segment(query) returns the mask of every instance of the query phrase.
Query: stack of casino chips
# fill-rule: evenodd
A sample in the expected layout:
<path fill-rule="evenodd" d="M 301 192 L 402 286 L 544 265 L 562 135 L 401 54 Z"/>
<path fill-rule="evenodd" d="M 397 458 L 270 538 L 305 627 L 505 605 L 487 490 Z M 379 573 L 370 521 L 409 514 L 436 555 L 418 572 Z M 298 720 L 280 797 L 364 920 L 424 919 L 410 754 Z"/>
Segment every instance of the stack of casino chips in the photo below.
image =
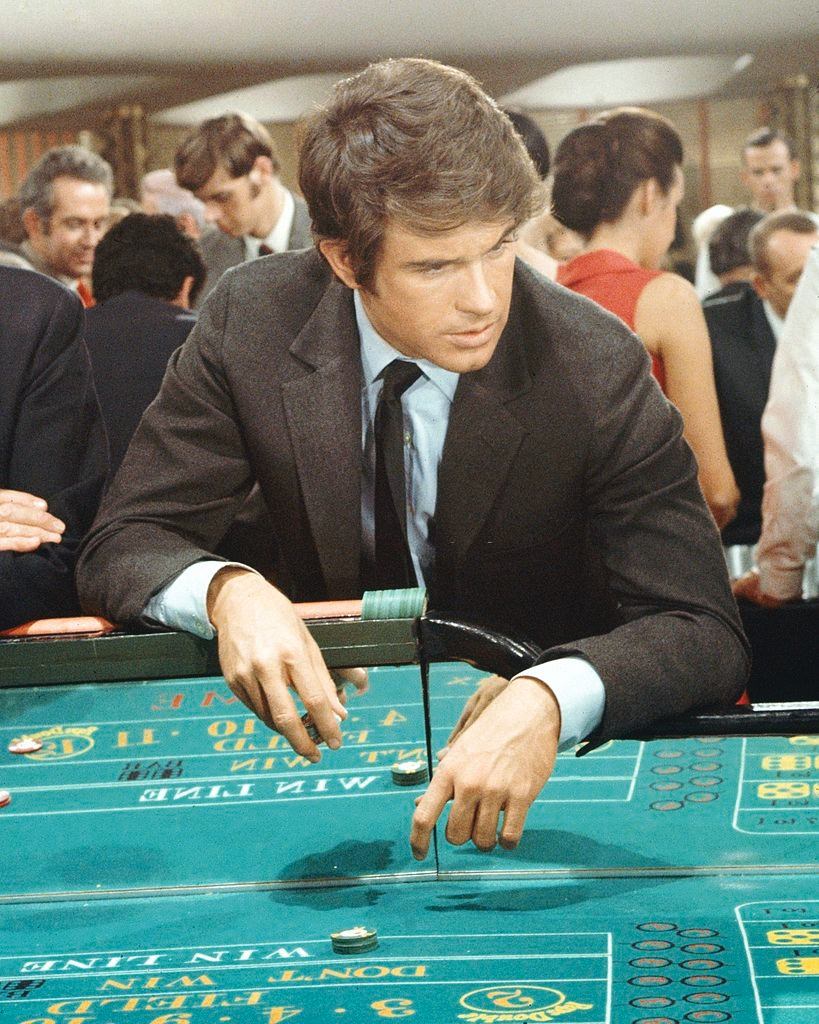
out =
<path fill-rule="evenodd" d="M 378 947 L 377 931 L 363 926 L 358 926 L 338 932 L 331 933 L 332 949 L 339 954 L 348 955 L 372 951 Z"/>
<path fill-rule="evenodd" d="M 428 777 L 427 763 L 422 760 L 408 760 L 394 763 L 391 768 L 393 784 L 401 786 L 415 786 L 426 782 Z"/>

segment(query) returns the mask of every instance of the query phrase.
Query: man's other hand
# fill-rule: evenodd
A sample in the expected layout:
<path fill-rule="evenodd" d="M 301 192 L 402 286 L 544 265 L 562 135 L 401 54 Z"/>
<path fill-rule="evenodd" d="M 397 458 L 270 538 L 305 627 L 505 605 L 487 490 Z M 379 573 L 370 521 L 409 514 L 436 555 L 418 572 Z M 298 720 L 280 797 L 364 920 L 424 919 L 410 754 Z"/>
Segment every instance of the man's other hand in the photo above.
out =
<path fill-rule="evenodd" d="M 473 694 L 469 697 L 465 704 L 458 721 L 449 736 L 444 747 L 436 753 L 439 760 L 446 756 L 450 748 L 460 734 L 470 727 L 500 693 L 504 691 L 509 684 L 509 680 L 499 676 L 492 676 L 481 680 Z"/>
<path fill-rule="evenodd" d="M 47 511 L 47 503 L 43 498 L 24 492 L 0 488 L 0 551 L 29 552 L 36 550 L 42 543 L 60 543 L 66 525 Z"/>
<path fill-rule="evenodd" d="M 342 744 L 339 723 L 347 714 L 318 646 L 288 599 L 260 576 L 243 568 L 229 567 L 215 574 L 208 590 L 207 609 L 210 620 L 218 632 L 218 649 L 221 668 L 233 693 L 267 725 L 284 736 L 296 752 L 316 763 L 322 756 L 302 723 L 290 690 L 297 692 L 323 740 L 334 750 Z"/>
<path fill-rule="evenodd" d="M 414 857 L 420 861 L 427 855 L 432 831 L 447 802 L 452 801 L 446 832 L 446 839 L 454 845 L 463 845 L 471 839 L 480 850 L 490 850 L 499 842 L 505 848 L 514 848 L 520 841 L 528 809 L 552 773 L 556 756 L 560 729 L 560 714 L 557 701 L 546 685 L 534 679 L 523 677 L 514 680 L 495 697 L 472 724 L 459 734 L 436 769 L 426 793 L 418 799 L 412 823 L 410 842 Z"/>

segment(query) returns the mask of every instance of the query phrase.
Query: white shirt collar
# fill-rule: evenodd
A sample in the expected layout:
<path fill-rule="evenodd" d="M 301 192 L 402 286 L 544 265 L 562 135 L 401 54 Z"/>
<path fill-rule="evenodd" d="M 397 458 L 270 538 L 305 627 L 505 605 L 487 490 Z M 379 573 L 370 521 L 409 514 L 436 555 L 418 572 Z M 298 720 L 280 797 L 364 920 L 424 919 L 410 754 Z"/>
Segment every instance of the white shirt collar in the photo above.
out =
<path fill-rule="evenodd" d="M 359 290 L 355 290 L 353 299 L 361 346 L 362 367 L 365 387 L 372 385 L 389 363 L 396 359 L 409 359 L 394 348 L 380 336 L 370 322 L 361 299 Z M 425 359 L 410 360 L 417 364 L 427 378 L 435 384 L 451 402 L 458 384 L 459 374 L 445 369 Z"/>
<path fill-rule="evenodd" d="M 264 238 L 258 238 L 251 236 L 244 236 L 245 254 L 247 260 L 254 259 L 259 256 L 259 248 L 263 243 L 278 254 L 288 250 L 289 243 L 295 212 L 295 202 L 292 194 L 288 189 L 283 189 L 284 197 L 282 212 L 270 233 Z"/>
<path fill-rule="evenodd" d="M 763 307 L 776 342 L 778 343 L 784 326 L 784 320 L 776 312 L 767 300 L 763 300 Z"/>

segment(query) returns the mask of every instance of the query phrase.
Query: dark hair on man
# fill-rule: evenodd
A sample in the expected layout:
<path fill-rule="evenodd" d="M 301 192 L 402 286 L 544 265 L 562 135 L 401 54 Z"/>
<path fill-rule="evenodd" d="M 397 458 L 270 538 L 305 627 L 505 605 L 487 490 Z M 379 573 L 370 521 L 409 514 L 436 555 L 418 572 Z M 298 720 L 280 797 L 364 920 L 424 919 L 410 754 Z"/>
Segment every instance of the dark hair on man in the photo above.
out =
<path fill-rule="evenodd" d="M 670 121 L 655 112 L 639 108 L 623 107 L 604 113 L 568 133 L 559 145 L 555 156 L 552 201 L 553 213 L 559 222 L 588 238 L 600 223 L 613 223 L 622 215 L 636 189 L 642 182 L 655 179 L 664 193 L 674 184 L 676 170 L 683 163 L 683 146 L 679 135 Z"/>
<path fill-rule="evenodd" d="M 172 216 L 134 213 L 128 215 L 106 233 L 95 250 L 92 272 L 93 293 L 97 301 L 102 302 L 129 290 L 135 290 L 150 296 L 170 301 L 177 297 L 187 276 L 195 278 L 189 298 L 193 302 L 204 284 L 206 269 L 197 244 L 177 227 Z"/>
<path fill-rule="evenodd" d="M 749 207 L 743 207 L 736 210 L 722 221 L 713 232 L 708 244 L 710 265 L 714 274 L 720 276 L 738 268 L 750 266 L 752 262 L 748 244 L 749 235 L 752 228 L 764 218 L 764 214 Z"/>
<path fill-rule="evenodd" d="M 263 156 L 270 159 L 274 173 L 279 173 L 280 164 L 271 138 L 266 128 L 250 116 L 240 112 L 230 112 L 204 121 L 185 137 L 176 152 L 174 162 L 176 180 L 180 186 L 194 192 L 203 187 L 219 167 L 224 168 L 231 178 L 240 178 L 249 173 L 258 157 Z"/>
<path fill-rule="evenodd" d="M 113 175 L 110 165 L 98 155 L 80 146 L 68 145 L 47 150 L 28 173 L 19 191 L 20 207 L 22 211 L 32 208 L 41 220 L 46 221 L 50 219 L 54 206 L 53 184 L 56 179 L 62 177 L 103 185 L 110 198 L 113 193 Z"/>
<path fill-rule="evenodd" d="M 792 160 L 796 158 L 796 151 L 794 142 L 790 136 L 779 130 L 768 127 L 763 127 L 756 130 L 747 136 L 743 145 L 743 157 L 746 150 L 752 148 L 763 148 L 769 146 L 775 142 L 780 141 L 787 147 L 789 159 Z"/>
<path fill-rule="evenodd" d="M 418 234 L 435 235 L 472 222 L 510 221 L 516 226 L 532 217 L 542 205 L 542 186 L 520 138 L 498 107 L 467 73 L 426 59 L 400 58 L 371 65 L 362 72 L 337 84 L 330 101 L 308 119 L 302 130 L 299 182 L 310 211 L 315 239 L 343 240 L 347 245 L 352 269 L 359 284 L 370 287 L 387 223 L 393 221 Z"/>
<path fill-rule="evenodd" d="M 545 179 L 549 173 L 551 162 L 550 148 L 547 139 L 538 124 L 526 113 L 513 109 L 502 108 L 511 121 L 513 126 L 523 142 L 540 178 Z"/>
<path fill-rule="evenodd" d="M 819 227 L 816 222 L 809 214 L 799 211 L 781 211 L 768 214 L 751 230 L 749 237 L 749 248 L 753 265 L 756 271 L 765 278 L 770 277 L 772 271 L 768 250 L 768 244 L 772 235 L 779 231 L 788 231 L 796 234 L 809 235 L 819 232 Z"/>

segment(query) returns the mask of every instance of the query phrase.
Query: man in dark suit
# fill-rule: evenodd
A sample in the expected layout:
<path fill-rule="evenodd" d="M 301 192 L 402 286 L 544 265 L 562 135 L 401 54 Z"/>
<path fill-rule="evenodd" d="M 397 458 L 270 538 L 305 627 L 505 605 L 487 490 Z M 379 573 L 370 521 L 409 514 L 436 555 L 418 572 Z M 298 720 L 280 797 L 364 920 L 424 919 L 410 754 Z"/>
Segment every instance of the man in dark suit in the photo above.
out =
<path fill-rule="evenodd" d="M 0 511 L 0 628 L 9 628 L 35 618 L 73 614 L 79 610 L 72 576 L 79 543 L 94 516 L 107 472 L 106 442 L 86 349 L 82 340 L 83 312 L 79 299 L 59 283 L 33 271 L 0 266 Z"/>
<path fill-rule="evenodd" d="M 107 233 L 96 249 L 92 274 L 93 290 L 98 304 L 86 314 L 86 338 L 110 445 L 112 474 L 117 470 L 143 412 L 158 393 L 171 353 L 184 342 L 197 319 L 189 310 L 203 284 L 206 271 L 196 244 L 176 226 L 171 216 L 134 213 L 124 218 Z"/>
<path fill-rule="evenodd" d="M 762 216 L 748 210 L 735 212 L 720 225 L 710 244 L 711 260 L 725 286 L 702 303 L 711 338 L 716 385 L 727 451 L 742 497 L 735 520 L 722 532 L 725 545 L 756 544 L 760 534 L 762 518 L 762 497 L 765 480 L 761 419 L 768 396 L 773 358 L 785 315 L 810 250 L 819 237 L 812 216 L 798 211 L 785 211 Z"/>
<path fill-rule="evenodd" d="M 305 203 L 283 186 L 279 174 L 280 166 L 269 132 L 258 122 L 243 113 L 228 113 L 203 122 L 184 139 L 175 156 L 175 171 L 178 184 L 192 192 L 205 204 L 205 219 L 217 228 L 201 235 L 201 247 L 208 273 L 202 294 L 204 299 L 227 269 L 262 255 L 312 246 L 309 217 Z"/>
<path fill-rule="evenodd" d="M 736 517 L 722 532 L 723 541 L 727 546 L 756 544 L 761 526 L 761 507 L 764 471 L 760 421 L 767 397 L 773 356 L 776 342 L 762 303 L 751 283 L 754 271 L 748 246 L 748 234 L 765 215 L 746 207 L 730 215 L 718 226 L 709 243 L 710 264 L 723 287 L 702 302 L 711 342 L 716 387 L 727 452 L 741 496 Z"/>
<path fill-rule="evenodd" d="M 355 596 L 365 587 L 427 583 L 433 608 L 537 640 L 542 663 L 512 680 L 450 748 L 414 814 L 411 842 L 417 858 L 426 855 L 432 827 L 449 799 L 454 799 L 446 837 L 485 848 L 518 843 L 528 808 L 551 773 L 558 747 L 588 735 L 617 736 L 666 714 L 737 695 L 747 671 L 747 658 L 715 527 L 703 503 L 679 416 L 655 387 L 641 342 L 597 306 L 545 281 L 514 258 L 515 230 L 538 210 L 542 185 L 512 125 L 468 75 L 429 61 L 407 59 L 380 63 L 339 84 L 332 99 L 308 124 L 301 151 L 300 184 L 310 209 L 318 250 L 255 261 L 225 274 L 185 346 L 174 356 L 158 400 L 146 414 L 85 548 L 78 576 L 85 603 L 122 620 L 142 617 L 218 636 L 221 666 L 235 693 L 313 762 L 321 756 L 300 721 L 288 687 L 296 688 L 330 749 L 341 745 L 338 721 L 347 716 L 319 653 L 289 601 Z M 241 566 L 215 562 L 208 552 L 256 478 L 267 501 L 282 555 L 275 587 Z"/>

